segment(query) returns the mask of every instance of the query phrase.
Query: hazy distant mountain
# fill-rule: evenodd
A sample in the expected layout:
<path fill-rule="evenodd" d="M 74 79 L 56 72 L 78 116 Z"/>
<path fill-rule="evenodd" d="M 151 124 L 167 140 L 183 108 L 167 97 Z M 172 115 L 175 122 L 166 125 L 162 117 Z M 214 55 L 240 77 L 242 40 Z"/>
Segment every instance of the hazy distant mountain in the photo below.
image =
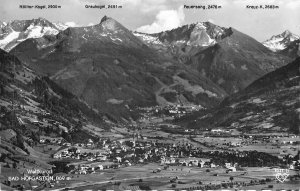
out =
<path fill-rule="evenodd" d="M 113 19 L 105 16 L 98 25 L 83 27 L 69 28 L 61 32 L 54 37 L 45 36 L 37 39 L 29 39 L 16 46 L 11 52 L 18 57 L 35 70 L 44 75 L 48 75 L 52 79 L 64 88 L 70 91 L 84 100 L 90 105 L 107 113 L 113 113 L 120 118 L 130 116 L 134 117 L 134 109 L 138 107 L 152 106 L 157 104 L 161 105 L 185 103 L 186 104 L 196 104 L 205 107 L 212 107 L 227 95 L 225 91 L 210 80 L 202 75 L 196 70 L 158 53 L 155 49 L 146 45 L 130 31 Z"/>
<path fill-rule="evenodd" d="M 11 50 L 14 47 L 21 42 L 29 38 L 39 38 L 45 35 L 55 35 L 59 33 L 59 31 L 63 29 L 64 28 L 59 28 L 52 23 L 42 18 L 37 18 L 39 19 L 25 20 L 16 20 L 6 23 L 0 23 L 0 48 L 7 51 Z"/>
<path fill-rule="evenodd" d="M 270 49 L 270 50 L 274 51 L 278 51 L 286 49 L 293 41 L 300 39 L 300 37 L 299 36 L 294 34 L 287 30 L 282 33 L 277 35 L 272 36 L 271 38 L 263 42 L 263 45 Z"/>

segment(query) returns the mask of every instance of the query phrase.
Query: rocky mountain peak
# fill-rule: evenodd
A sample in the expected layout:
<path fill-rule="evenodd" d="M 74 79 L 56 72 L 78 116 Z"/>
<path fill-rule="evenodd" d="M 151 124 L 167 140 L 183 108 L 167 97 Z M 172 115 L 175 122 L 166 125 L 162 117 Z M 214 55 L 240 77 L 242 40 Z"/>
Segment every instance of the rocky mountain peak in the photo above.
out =
<path fill-rule="evenodd" d="M 105 15 L 102 19 L 101 18 L 100 24 L 110 19 L 111 19 L 111 18 Z"/>
<path fill-rule="evenodd" d="M 265 46 L 273 51 L 277 51 L 282 50 L 289 46 L 292 42 L 300 38 L 299 36 L 294 34 L 290 31 L 289 30 L 285 30 L 283 33 L 276 35 L 274 35 L 269 39 L 263 42 L 263 43 Z"/>
<path fill-rule="evenodd" d="M 284 37 L 288 37 L 289 36 L 293 34 L 288 30 L 285 30 L 281 35 Z"/>
<path fill-rule="evenodd" d="M 40 17 L 37 19 L 33 19 L 31 20 L 31 24 L 35 25 L 39 25 L 44 27 L 48 27 L 46 26 L 56 28 L 55 25 L 54 25 L 49 21 L 44 18 Z"/>
<path fill-rule="evenodd" d="M 112 18 L 105 15 L 102 19 L 101 18 L 100 25 L 104 28 L 110 30 L 115 30 L 117 29 L 122 25 L 120 24 L 115 20 Z"/>

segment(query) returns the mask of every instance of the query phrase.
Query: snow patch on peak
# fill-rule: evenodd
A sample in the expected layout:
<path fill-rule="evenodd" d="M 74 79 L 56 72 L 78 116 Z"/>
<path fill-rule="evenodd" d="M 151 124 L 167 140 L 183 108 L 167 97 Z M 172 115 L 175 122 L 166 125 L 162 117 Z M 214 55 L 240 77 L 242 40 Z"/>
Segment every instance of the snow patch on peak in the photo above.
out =
<path fill-rule="evenodd" d="M 59 23 L 61 22 L 57 23 L 53 23 L 54 26 L 60 30 L 64 30 L 68 28 L 69 26 L 63 23 Z"/>
<path fill-rule="evenodd" d="M 30 25 L 24 33 L 27 35 L 27 38 L 39 38 L 45 35 L 54 35 L 58 34 L 59 31 L 55 29 L 50 27 L 46 27 L 36 26 L 32 24 L 33 25 Z"/>
<path fill-rule="evenodd" d="M 0 28 L 4 27 L 8 24 L 5 22 L 0 21 Z"/>
<path fill-rule="evenodd" d="M 101 24 L 103 28 L 107 30 L 110 30 L 115 31 L 117 28 L 117 22 L 113 19 L 109 17 L 105 16 L 101 19 L 100 26 Z"/>
<path fill-rule="evenodd" d="M 262 44 L 271 50 L 275 52 L 281 50 L 285 49 L 286 47 L 287 46 L 279 42 L 282 40 L 275 40 L 273 41 L 265 42 Z"/>
<path fill-rule="evenodd" d="M 208 28 L 202 23 L 198 22 L 197 24 L 196 22 L 195 29 L 201 29 L 205 30 Z"/>
<path fill-rule="evenodd" d="M 6 48 L 9 43 L 16 40 L 19 37 L 20 33 L 20 32 L 13 31 L 10 33 L 4 38 L 0 40 L 0 48 L 8 51 L 12 49 L 12 47 L 8 48 Z"/>
<path fill-rule="evenodd" d="M 216 42 L 214 38 L 213 40 L 207 32 L 207 27 L 203 24 L 205 23 L 197 23 L 194 28 L 190 35 L 190 36 L 189 40 L 187 44 L 193 46 L 208 46 L 212 45 Z"/>
<path fill-rule="evenodd" d="M 137 32 L 133 32 L 133 36 L 134 35 L 139 38 L 143 41 L 150 44 L 162 44 L 162 42 L 157 38 L 159 37 L 154 37 L 150 35 L 142 33 Z"/>

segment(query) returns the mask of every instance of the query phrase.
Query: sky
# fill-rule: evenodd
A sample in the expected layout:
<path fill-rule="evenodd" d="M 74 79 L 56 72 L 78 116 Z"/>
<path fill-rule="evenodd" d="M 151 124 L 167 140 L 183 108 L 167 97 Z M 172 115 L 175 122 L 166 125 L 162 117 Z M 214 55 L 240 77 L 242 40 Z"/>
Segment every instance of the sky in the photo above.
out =
<path fill-rule="evenodd" d="M 208 21 L 220 26 L 227 27 L 232 27 L 242 32 L 251 36 L 259 41 L 263 41 L 270 38 L 273 35 L 279 34 L 286 30 L 288 30 L 300 36 L 300 0 L 1 0 L 0 13 L 0 20 L 5 21 L 30 19 L 42 17 L 52 22 L 59 22 L 66 23 L 71 26 L 84 26 L 98 24 L 103 16 L 106 15 L 113 18 L 130 30 L 136 30 L 141 32 L 152 33 L 168 30 L 187 24 Z M 21 9 L 18 5 L 58 5 L 62 8 L 44 9 Z M 217 5 L 223 7 L 218 9 L 186 9 L 183 5 L 206 5 Z M 86 5 L 115 5 L 122 6 L 122 8 L 110 9 L 97 9 L 85 8 Z M 246 5 L 273 5 L 280 7 L 277 9 L 247 9 Z"/>

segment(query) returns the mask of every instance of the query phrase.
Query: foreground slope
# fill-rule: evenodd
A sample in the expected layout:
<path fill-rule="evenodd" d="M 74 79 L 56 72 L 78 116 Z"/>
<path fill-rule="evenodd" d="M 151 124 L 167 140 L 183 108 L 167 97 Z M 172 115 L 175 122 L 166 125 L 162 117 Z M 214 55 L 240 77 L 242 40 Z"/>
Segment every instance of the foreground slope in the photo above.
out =
<path fill-rule="evenodd" d="M 38 141 L 40 135 L 50 134 L 57 137 L 62 136 L 69 141 L 76 137 L 76 133 L 84 135 L 80 138 L 85 139 L 94 137 L 83 131 L 81 127 L 85 124 L 93 124 L 103 128 L 107 127 L 106 126 L 103 120 L 105 116 L 100 113 L 98 113 L 70 93 L 61 88 L 48 78 L 39 76 L 33 71 L 24 65 L 15 57 L 0 49 L 0 80 L 1 84 L 0 91 L 0 97 L 1 117 L 0 115 L 1 130 L 5 130 L 10 129 L 16 133 L 16 135 L 22 136 L 30 142 Z M 9 137 L 4 136 L 4 139 Z"/>
<path fill-rule="evenodd" d="M 24 184 L 26 187 L 40 184 L 36 181 L 7 181 L 9 176 L 22 176 L 27 169 L 39 169 L 48 170 L 53 166 L 47 163 L 51 161 L 52 154 L 62 146 L 54 146 L 48 142 L 41 147 L 37 146 L 43 138 L 41 137 L 46 137 L 50 140 L 61 140 L 61 145 L 77 142 L 85 143 L 90 139 L 96 141 L 99 139 L 93 132 L 90 128 L 98 128 L 104 130 L 109 130 L 108 126 L 104 121 L 108 119 L 106 116 L 94 110 L 85 103 L 72 94 L 64 90 L 48 78 L 40 76 L 26 66 L 17 58 L 0 49 L 0 135 L 1 139 L 0 150 L 0 159 L 2 171 L 0 178 L 1 182 L 11 186 Z"/>

